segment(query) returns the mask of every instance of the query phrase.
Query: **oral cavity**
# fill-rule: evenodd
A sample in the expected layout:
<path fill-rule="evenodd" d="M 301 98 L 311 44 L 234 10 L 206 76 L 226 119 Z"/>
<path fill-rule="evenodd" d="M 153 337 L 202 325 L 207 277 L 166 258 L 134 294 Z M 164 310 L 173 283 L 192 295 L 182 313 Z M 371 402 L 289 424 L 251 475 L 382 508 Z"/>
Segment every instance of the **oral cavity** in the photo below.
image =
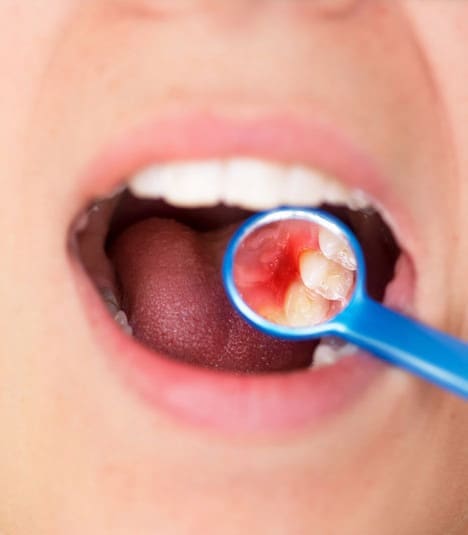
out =
<path fill-rule="evenodd" d="M 273 208 L 279 205 L 321 206 L 342 219 L 360 236 L 367 235 L 364 250 L 370 275 L 368 291 L 377 299 L 381 299 L 393 273 L 399 250 L 389 230 L 361 193 L 349 191 L 337 181 L 299 165 L 288 166 L 244 158 L 222 161 L 186 162 L 152 166 L 136 174 L 128 183 L 128 190 L 113 199 L 101 201 L 80 220 L 80 226 L 76 228 L 79 253 L 85 267 L 103 297 L 111 315 L 126 333 L 160 354 L 199 366 L 244 373 L 279 372 L 332 364 L 356 349 L 330 340 L 295 343 L 279 341 L 258 332 L 238 316 L 228 302 L 221 283 L 220 265 L 226 244 L 236 226 L 254 210 Z M 301 252 L 297 265 L 298 276 L 284 288 L 282 308 L 270 307 L 271 320 L 287 319 L 293 325 L 319 321 L 346 298 L 354 285 L 355 262 L 347 247 L 326 233 L 319 233 L 314 244 Z"/>

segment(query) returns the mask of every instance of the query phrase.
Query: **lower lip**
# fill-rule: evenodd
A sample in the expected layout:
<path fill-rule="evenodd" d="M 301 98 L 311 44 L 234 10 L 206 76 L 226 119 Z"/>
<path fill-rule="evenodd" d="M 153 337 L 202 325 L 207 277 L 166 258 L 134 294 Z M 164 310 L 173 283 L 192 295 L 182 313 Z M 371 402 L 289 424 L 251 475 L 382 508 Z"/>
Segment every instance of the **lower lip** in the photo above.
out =
<path fill-rule="evenodd" d="M 305 371 L 265 375 L 238 375 L 199 368 L 181 363 L 149 350 L 121 331 L 109 315 L 95 289 L 77 261 L 73 261 L 73 270 L 77 276 L 79 289 L 99 344 L 105 349 L 106 355 L 121 382 L 132 390 L 144 403 L 178 421 L 192 426 L 213 429 L 219 432 L 241 434 L 264 433 L 312 427 L 350 409 L 364 396 L 365 392 L 388 367 L 376 359 L 363 353 L 348 357 L 331 366 Z"/>

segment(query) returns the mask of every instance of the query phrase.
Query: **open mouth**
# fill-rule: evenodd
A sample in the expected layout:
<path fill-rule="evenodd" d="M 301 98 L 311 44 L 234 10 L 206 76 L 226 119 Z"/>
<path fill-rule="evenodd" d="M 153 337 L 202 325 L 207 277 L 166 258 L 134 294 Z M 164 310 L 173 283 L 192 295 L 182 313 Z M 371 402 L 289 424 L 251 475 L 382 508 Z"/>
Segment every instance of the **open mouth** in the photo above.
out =
<path fill-rule="evenodd" d="M 73 256 L 100 297 L 102 312 L 99 321 L 106 323 L 106 332 L 117 338 L 129 352 L 138 350 L 145 359 L 181 366 L 188 372 L 208 372 L 203 381 L 243 381 L 256 377 L 266 385 L 268 381 L 317 375 L 325 370 L 339 369 L 350 377 L 357 374 L 346 370 L 362 353 L 342 340 L 326 339 L 298 343 L 274 339 L 247 324 L 230 305 L 222 285 L 221 263 L 228 241 L 240 223 L 255 212 L 286 205 L 322 208 L 337 216 L 353 230 L 363 247 L 368 270 L 367 291 L 376 300 L 383 301 L 390 287 L 394 285 L 398 268 L 405 256 L 393 233 L 369 197 L 356 188 L 345 186 L 337 178 L 299 162 L 286 162 L 241 154 L 220 157 L 180 159 L 145 164 L 123 179 L 116 191 L 93 200 L 76 219 L 70 230 L 70 245 Z M 157 391 L 157 385 L 147 387 Z"/>

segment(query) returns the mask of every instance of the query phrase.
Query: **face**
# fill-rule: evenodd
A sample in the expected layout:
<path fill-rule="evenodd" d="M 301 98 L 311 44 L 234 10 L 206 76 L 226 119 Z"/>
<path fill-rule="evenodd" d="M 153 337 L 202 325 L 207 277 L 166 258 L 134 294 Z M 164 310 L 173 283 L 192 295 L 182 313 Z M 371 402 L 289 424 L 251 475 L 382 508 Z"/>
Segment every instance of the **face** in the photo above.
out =
<path fill-rule="evenodd" d="M 25 3 L 3 0 L 1 117 L 3 206 L 0 215 L 2 326 L 0 361 L 0 416 L 3 439 L 0 444 L 0 531 L 7 534 L 258 533 L 463 534 L 468 528 L 468 412 L 462 400 L 359 351 L 328 366 L 310 365 L 317 343 L 293 344 L 267 338 L 242 322 L 228 304 L 220 282 L 219 266 L 229 235 L 250 212 L 287 203 L 322 204 L 352 224 L 367 253 L 376 299 L 458 337 L 468 339 L 467 295 L 468 114 L 465 36 L 468 29 L 468 5 L 462 2 L 231 0 L 51 0 Z M 351 210 L 361 191 L 367 204 Z"/>

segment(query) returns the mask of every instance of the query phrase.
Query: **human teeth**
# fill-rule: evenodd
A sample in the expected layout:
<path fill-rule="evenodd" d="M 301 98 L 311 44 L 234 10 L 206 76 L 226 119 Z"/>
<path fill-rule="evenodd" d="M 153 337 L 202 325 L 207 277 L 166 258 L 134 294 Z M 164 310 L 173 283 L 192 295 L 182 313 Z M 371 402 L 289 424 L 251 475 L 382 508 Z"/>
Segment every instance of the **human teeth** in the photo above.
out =
<path fill-rule="evenodd" d="M 300 255 L 299 264 L 299 269 L 301 278 L 305 286 L 325 298 L 331 300 L 345 300 L 349 294 L 354 282 L 354 276 L 353 272 L 346 269 L 325 257 L 320 251 L 306 251 Z"/>
<path fill-rule="evenodd" d="M 203 162 L 192 162 L 153 166 L 136 175 L 130 182 L 130 189 L 137 197 L 150 198 L 160 197 L 172 204 L 178 206 L 210 206 L 218 204 L 221 199 L 221 186 L 220 177 L 223 173 L 223 163 L 215 161 L 205 161 Z"/>
<path fill-rule="evenodd" d="M 130 335 L 133 335 L 133 330 L 128 321 L 128 317 L 124 311 L 120 309 L 120 306 L 117 298 L 113 291 L 109 288 L 101 288 L 100 291 L 101 296 L 109 312 L 115 321 L 121 328 L 124 332 Z"/>
<path fill-rule="evenodd" d="M 281 325 L 286 325 L 288 322 L 283 311 L 279 308 L 270 307 L 272 308 L 263 308 L 260 312 L 259 310 L 259 315 L 271 322 Z"/>
<path fill-rule="evenodd" d="M 239 157 L 222 160 L 208 160 L 170 163 L 153 165 L 136 174 L 129 182 L 129 189 L 135 196 L 143 198 L 161 198 L 174 205 L 183 207 L 198 206 L 213 206 L 220 203 L 256 210 L 273 208 L 282 204 L 301 206 L 314 206 L 324 203 L 343 204 L 353 209 L 368 207 L 369 201 L 357 190 L 348 190 L 336 180 L 316 170 L 299 165 L 288 166 L 253 158 Z"/>
<path fill-rule="evenodd" d="M 133 334 L 133 330 L 128 321 L 128 320 L 127 316 L 125 312 L 121 310 L 120 309 L 114 317 L 114 319 L 116 322 L 126 334 L 132 335 Z"/>
<path fill-rule="evenodd" d="M 108 288 L 101 288 L 100 291 L 101 296 L 108 309 L 110 313 L 114 318 L 120 309 L 119 303 L 117 298 L 112 290 Z"/>
<path fill-rule="evenodd" d="M 287 292 L 285 302 L 285 316 L 288 325 L 292 327 L 303 327 L 315 325 L 324 322 L 327 318 L 329 310 L 329 302 L 321 296 L 307 290 L 305 286 L 299 282 L 292 283 Z"/>
<path fill-rule="evenodd" d="M 346 344 L 339 348 L 337 348 L 322 341 L 315 349 L 312 368 L 318 368 L 332 365 L 346 357 L 355 354 L 357 349 L 353 344 Z"/>
<path fill-rule="evenodd" d="M 348 270 L 355 271 L 357 267 L 356 258 L 349 245 L 345 239 L 338 236 L 334 233 L 323 227 L 321 227 L 319 233 L 319 246 L 321 251 L 325 257 L 339 264 Z"/>
<path fill-rule="evenodd" d="M 75 224 L 75 232 L 79 233 L 80 232 L 87 228 L 90 222 L 90 219 L 94 214 L 100 210 L 100 206 L 98 203 L 94 203 L 85 211 L 81 215 L 78 219 Z"/>
<path fill-rule="evenodd" d="M 249 209 L 266 209 L 274 207 L 278 205 L 284 195 L 283 191 L 285 186 L 285 174 L 283 169 L 279 166 L 274 164 L 253 159 L 234 159 L 226 162 L 225 173 L 225 182 L 223 199 L 230 204 L 236 205 Z"/>

